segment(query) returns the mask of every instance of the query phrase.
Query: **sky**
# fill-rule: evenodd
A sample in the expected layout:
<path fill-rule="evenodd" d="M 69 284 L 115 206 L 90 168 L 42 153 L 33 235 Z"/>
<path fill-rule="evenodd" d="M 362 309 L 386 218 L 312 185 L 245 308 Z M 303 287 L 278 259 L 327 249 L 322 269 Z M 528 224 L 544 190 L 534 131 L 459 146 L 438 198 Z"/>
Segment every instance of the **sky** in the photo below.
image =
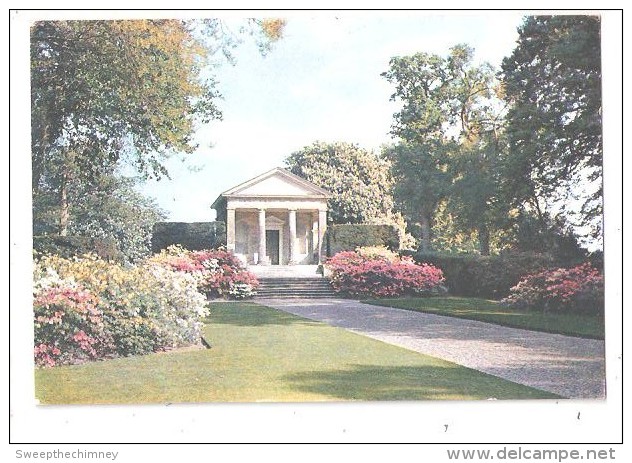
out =
<path fill-rule="evenodd" d="M 276 167 L 283 167 L 285 157 L 317 141 L 328 142 L 341 141 L 354 143 L 365 149 L 378 151 L 383 144 L 390 142 L 389 132 L 398 104 L 389 100 L 395 88 L 379 75 L 387 70 L 390 57 L 426 52 L 446 56 L 452 46 L 464 42 L 475 49 L 475 60 L 488 62 L 496 67 L 513 51 L 523 15 L 516 11 L 451 13 L 383 12 L 324 12 L 288 16 L 284 36 L 265 57 L 260 54 L 253 41 L 245 37 L 244 42 L 235 52 L 236 64 L 224 63 L 214 70 L 222 98 L 218 103 L 224 119 L 199 127 L 195 136 L 200 148 L 183 162 L 181 157 L 174 157 L 167 163 L 171 178 L 146 183 L 141 192 L 155 199 L 171 221 L 207 221 L 215 219 L 210 205 L 219 194 L 238 184 Z"/>

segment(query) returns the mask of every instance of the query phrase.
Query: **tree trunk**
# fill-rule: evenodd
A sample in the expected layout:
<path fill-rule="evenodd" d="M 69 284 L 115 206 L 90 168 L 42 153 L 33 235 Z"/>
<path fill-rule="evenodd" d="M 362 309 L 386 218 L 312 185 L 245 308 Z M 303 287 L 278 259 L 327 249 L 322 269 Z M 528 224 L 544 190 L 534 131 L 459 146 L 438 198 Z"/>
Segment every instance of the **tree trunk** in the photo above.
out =
<path fill-rule="evenodd" d="M 479 249 L 482 256 L 490 256 L 490 233 L 488 228 L 486 224 L 483 224 L 478 227 Z"/>
<path fill-rule="evenodd" d="M 67 172 L 64 171 L 60 187 L 60 203 L 59 226 L 59 236 L 67 236 L 68 231 L 69 213 L 68 190 L 68 186 L 69 176 Z"/>
<path fill-rule="evenodd" d="M 431 233 L 430 218 L 426 214 L 422 214 L 420 222 L 421 230 L 421 239 L 420 248 L 422 252 L 427 253 L 431 251 Z"/>

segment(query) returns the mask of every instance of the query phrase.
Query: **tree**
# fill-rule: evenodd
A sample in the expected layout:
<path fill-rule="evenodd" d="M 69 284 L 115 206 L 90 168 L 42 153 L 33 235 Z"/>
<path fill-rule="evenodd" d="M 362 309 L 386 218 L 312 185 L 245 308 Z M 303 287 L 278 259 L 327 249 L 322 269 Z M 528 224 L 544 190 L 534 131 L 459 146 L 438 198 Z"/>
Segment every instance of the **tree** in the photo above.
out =
<path fill-rule="evenodd" d="M 145 197 L 135 189 L 139 179 L 132 177 L 125 177 L 112 172 L 101 176 L 90 183 L 82 182 L 75 178 L 68 186 L 69 196 L 68 200 L 69 206 L 68 234 L 73 235 L 113 240 L 124 258 L 129 262 L 134 262 L 150 253 L 152 231 L 154 223 L 166 219 L 166 214 L 158 208 L 154 201 Z M 54 234 L 57 228 L 58 207 L 55 190 L 43 190 L 34 198 L 33 209 L 33 229 L 34 235 Z"/>
<path fill-rule="evenodd" d="M 396 180 L 394 187 L 394 195 L 396 204 L 410 223 L 418 224 L 421 230 L 420 243 L 422 251 L 427 252 L 431 250 L 431 231 L 434 214 L 439 203 L 445 196 L 449 188 L 450 180 L 446 164 L 448 154 L 445 145 L 432 140 L 425 143 L 410 143 L 402 142 L 384 149 L 384 156 L 391 161 L 393 176 Z"/>
<path fill-rule="evenodd" d="M 419 220 L 422 228 L 422 249 L 429 250 L 431 241 L 431 220 L 441 199 L 449 196 L 448 206 L 453 208 L 462 231 L 468 232 L 473 229 L 478 232 L 481 254 L 490 254 L 490 229 L 497 226 L 496 208 L 498 192 L 496 165 L 502 154 L 501 136 L 504 105 L 498 96 L 500 91 L 493 68 L 487 62 L 476 66 L 473 62 L 473 49 L 462 44 L 451 48 L 448 58 L 420 52 L 412 56 L 391 58 L 389 71 L 382 74 L 390 82 L 395 84 L 395 92 L 390 99 L 403 101 L 402 109 L 395 115 L 391 133 L 405 141 L 401 149 L 392 151 L 389 157 L 393 163 L 397 183 L 396 196 L 410 216 Z"/>
<path fill-rule="evenodd" d="M 520 28 L 517 45 L 511 56 L 504 60 L 502 66 L 507 101 L 512 105 L 507 116 L 507 134 L 510 146 L 504 174 L 513 189 L 513 203 L 520 207 L 527 207 L 536 213 L 543 227 L 552 205 L 568 218 L 574 214 L 564 208 L 573 202 L 574 195 L 581 203 L 581 209 L 575 214 L 577 226 L 590 226 L 593 237 L 599 239 L 601 234 L 602 202 L 602 132 L 600 20 L 597 16 L 565 16 L 528 16 Z"/>
<path fill-rule="evenodd" d="M 391 190 L 393 182 L 389 170 L 389 163 L 375 154 L 350 143 L 328 143 L 316 142 L 292 154 L 284 161 L 291 172 L 304 178 L 332 193 L 333 197 L 329 201 L 329 219 L 336 224 L 369 223 L 394 223 L 393 210 L 393 200 Z"/>
<path fill-rule="evenodd" d="M 173 153 L 190 153 L 196 148 L 191 138 L 197 124 L 220 118 L 221 114 L 215 103 L 218 96 L 212 75 L 207 67 L 212 47 L 223 48 L 218 20 L 190 21 L 168 20 L 135 20 L 131 21 L 44 21 L 35 23 L 31 29 L 31 82 L 33 193 L 35 197 L 42 188 L 56 188 L 59 207 L 58 233 L 67 234 L 70 216 L 69 187 L 80 182 L 95 182 L 104 174 L 109 172 L 123 159 L 131 162 L 143 176 L 159 177 L 168 175 L 163 161 Z M 258 22 L 273 39 L 278 37 L 283 25 Z"/>

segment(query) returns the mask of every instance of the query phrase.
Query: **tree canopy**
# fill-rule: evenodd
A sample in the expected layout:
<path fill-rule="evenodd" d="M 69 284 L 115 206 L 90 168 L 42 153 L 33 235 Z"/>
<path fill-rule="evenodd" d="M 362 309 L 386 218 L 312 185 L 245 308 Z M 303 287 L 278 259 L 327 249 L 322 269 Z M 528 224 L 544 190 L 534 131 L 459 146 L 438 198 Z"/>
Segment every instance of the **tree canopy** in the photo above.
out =
<path fill-rule="evenodd" d="M 381 75 L 396 86 L 391 99 L 402 101 L 402 109 L 395 114 L 391 133 L 401 139 L 400 145 L 388 151 L 388 157 L 392 161 L 396 183 L 396 198 L 411 219 L 420 223 L 422 234 L 422 249 L 428 252 L 432 240 L 430 230 L 436 209 L 442 199 L 449 197 L 448 205 L 454 209 L 459 220 L 455 223 L 465 231 L 477 230 L 482 254 L 489 254 L 489 234 L 494 225 L 496 210 L 492 207 L 498 194 L 496 168 L 501 152 L 502 117 L 504 105 L 499 96 L 499 88 L 493 68 L 488 63 L 476 64 L 473 59 L 474 50 L 465 45 L 455 45 L 447 57 L 425 53 L 391 59 L 389 70 Z"/>
<path fill-rule="evenodd" d="M 32 175 L 34 203 L 55 205 L 58 215 L 58 232 L 65 235 L 68 231 L 71 209 L 70 199 L 78 196 L 68 189 L 97 184 L 113 174 L 122 160 L 131 165 L 145 178 L 169 176 L 163 161 L 174 153 L 191 153 L 197 148 L 192 137 L 198 125 L 222 117 L 216 102 L 219 97 L 210 67 L 212 54 L 220 50 L 230 58 L 230 50 L 236 43 L 235 37 L 226 35 L 220 20 L 184 20 L 154 20 L 76 21 L 39 21 L 31 27 L 31 95 Z M 261 29 L 261 49 L 281 36 L 285 22 L 281 20 L 248 21 Z M 41 194 L 48 196 L 45 202 L 35 198 Z M 56 199 L 51 204 L 51 191 L 55 193 Z"/>
<path fill-rule="evenodd" d="M 31 31 L 31 75 L 33 166 L 35 187 L 40 180 L 47 157 L 56 150 L 72 153 L 72 162 L 86 176 L 95 175 L 127 152 L 143 174 L 158 176 L 166 174 L 160 158 L 172 152 L 190 152 L 195 148 L 190 138 L 196 121 L 207 121 L 221 116 L 213 100 L 218 96 L 212 79 L 201 76 L 205 58 L 204 49 L 184 22 L 172 20 L 135 20 L 131 21 L 47 21 L 35 23 Z"/>
<path fill-rule="evenodd" d="M 391 190 L 393 182 L 387 161 L 379 156 L 356 145 L 342 142 L 334 143 L 316 142 L 292 154 L 284 161 L 290 171 L 331 192 L 329 219 L 336 224 L 367 223 L 393 223 L 393 202 Z"/>
<path fill-rule="evenodd" d="M 602 209 L 602 127 L 600 18 L 596 16 L 529 16 L 519 29 L 519 38 L 514 52 L 503 61 L 502 67 L 507 100 L 511 106 L 507 118 L 507 132 L 509 147 L 505 176 L 514 189 L 514 202 L 518 205 L 528 205 L 542 217 L 553 204 L 561 214 L 574 218 L 576 226 L 591 226 L 593 237 L 600 238 Z M 575 199 L 582 203 L 578 211 L 565 210 Z"/>

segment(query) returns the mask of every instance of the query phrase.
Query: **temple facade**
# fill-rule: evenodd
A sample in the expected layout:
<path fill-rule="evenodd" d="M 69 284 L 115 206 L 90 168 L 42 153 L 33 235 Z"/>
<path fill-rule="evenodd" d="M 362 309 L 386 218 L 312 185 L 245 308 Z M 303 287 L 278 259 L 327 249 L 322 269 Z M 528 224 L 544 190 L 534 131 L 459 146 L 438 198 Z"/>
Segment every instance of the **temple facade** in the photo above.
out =
<path fill-rule="evenodd" d="M 321 263 L 323 240 L 327 224 L 327 200 L 331 197 L 330 193 L 308 181 L 297 176 L 282 168 L 276 168 L 223 192 L 212 204 L 212 208 L 216 210 L 218 220 L 225 221 L 227 237 L 226 242 L 228 248 L 249 265 L 275 265 L 316 264 Z"/>

